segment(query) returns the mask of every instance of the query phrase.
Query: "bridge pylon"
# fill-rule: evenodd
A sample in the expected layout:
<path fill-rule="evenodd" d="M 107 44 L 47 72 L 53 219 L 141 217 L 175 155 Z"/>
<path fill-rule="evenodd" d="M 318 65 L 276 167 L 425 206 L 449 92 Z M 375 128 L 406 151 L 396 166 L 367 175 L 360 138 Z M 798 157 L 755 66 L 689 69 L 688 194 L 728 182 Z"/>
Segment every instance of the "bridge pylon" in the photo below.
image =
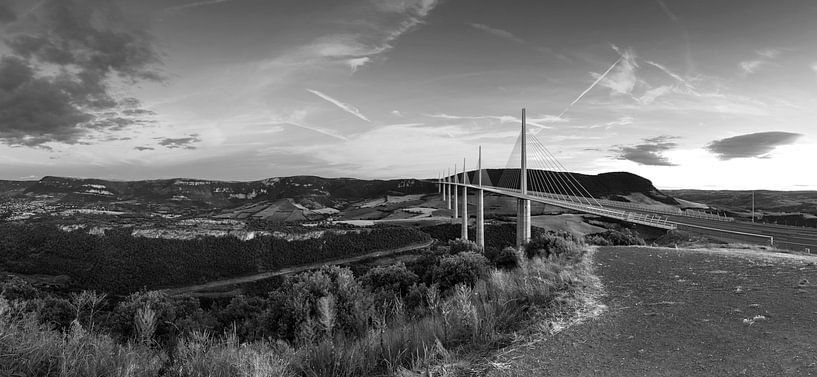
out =
<path fill-rule="evenodd" d="M 462 213 L 461 236 L 461 240 L 468 240 L 468 222 L 469 218 L 468 213 L 468 201 L 467 186 L 462 186 Z M 468 185 L 468 180 L 465 165 L 465 158 L 463 158 L 463 163 L 462 180 L 463 184 Z"/>
<path fill-rule="evenodd" d="M 481 150 L 481 145 L 479 149 L 478 166 L 476 175 L 477 185 L 480 187 L 477 191 L 476 197 L 477 201 L 475 232 L 475 240 L 478 246 L 484 250 L 485 245 L 484 234 L 484 191 L 482 188 Z"/>
<path fill-rule="evenodd" d="M 516 244 L 517 248 L 521 248 L 530 241 L 531 234 L 530 211 L 530 199 L 517 199 L 517 240 Z M 524 107 L 522 110 L 521 147 L 520 189 L 522 196 L 527 195 L 528 191 L 527 178 L 527 148 L 526 115 Z"/>
<path fill-rule="evenodd" d="M 454 168 L 454 175 L 452 176 L 452 180 L 454 184 L 451 188 L 453 191 L 453 219 L 458 219 L 459 217 L 458 204 L 459 200 L 458 195 L 459 190 L 457 186 L 458 181 L 457 176 L 457 167 L 455 163 Z"/>
<path fill-rule="evenodd" d="M 452 209 L 451 204 L 451 195 L 450 174 L 450 169 L 449 167 L 447 172 L 448 174 L 445 179 L 446 184 L 444 186 L 446 206 L 447 209 L 450 210 Z"/>

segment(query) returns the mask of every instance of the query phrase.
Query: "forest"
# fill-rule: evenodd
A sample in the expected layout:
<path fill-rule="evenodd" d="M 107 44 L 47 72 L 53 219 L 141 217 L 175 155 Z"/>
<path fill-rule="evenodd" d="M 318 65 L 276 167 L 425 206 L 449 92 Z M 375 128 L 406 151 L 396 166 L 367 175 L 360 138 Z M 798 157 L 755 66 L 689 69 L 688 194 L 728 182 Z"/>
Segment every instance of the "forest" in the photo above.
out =
<path fill-rule="evenodd" d="M 357 255 L 429 241 L 429 235 L 416 229 L 405 227 L 375 227 L 359 233 L 331 234 L 309 240 L 289 241 L 272 237 L 260 237 L 246 241 L 231 237 L 209 237 L 187 240 L 133 237 L 128 230 L 108 230 L 103 237 L 81 231 L 65 232 L 53 226 L 5 223 L 0 225 L 0 270 L 23 274 L 66 275 L 72 279 L 71 290 L 91 290 L 119 295 L 124 295 L 144 289 L 151 290 L 200 283 L 212 280 L 244 275 L 292 266 Z"/>

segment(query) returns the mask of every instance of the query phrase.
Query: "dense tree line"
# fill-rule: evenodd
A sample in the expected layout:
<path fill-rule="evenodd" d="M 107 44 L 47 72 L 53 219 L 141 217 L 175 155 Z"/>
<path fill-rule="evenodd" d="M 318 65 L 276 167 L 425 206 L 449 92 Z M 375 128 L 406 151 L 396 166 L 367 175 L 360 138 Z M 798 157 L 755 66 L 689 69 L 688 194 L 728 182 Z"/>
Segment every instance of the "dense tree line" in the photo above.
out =
<path fill-rule="evenodd" d="M 330 234 L 309 240 L 289 241 L 272 237 L 260 237 L 245 242 L 233 237 L 207 237 L 190 240 L 156 239 L 131 236 L 129 230 L 108 231 L 104 236 L 91 235 L 81 231 L 65 232 L 51 226 L 40 225 L 1 224 L 0 229 L 0 270 L 26 274 L 69 275 L 74 283 L 73 289 L 88 289 L 124 295 L 144 288 L 153 289 L 192 284 L 290 266 L 358 255 L 379 250 L 389 249 L 429 240 L 428 235 L 416 229 L 401 227 L 377 227 L 360 233 Z"/>
<path fill-rule="evenodd" d="M 516 243 L 516 223 L 502 223 L 498 224 L 485 225 L 485 249 L 492 248 L 501 250 L 506 247 L 514 247 Z M 461 237 L 461 225 L 457 224 L 438 224 L 440 225 L 426 226 L 420 228 L 423 232 L 427 233 L 432 237 L 441 241 L 446 242 L 457 239 Z M 531 233 L 532 239 L 545 231 L 542 228 L 532 227 Z M 475 228 L 471 226 L 468 230 L 468 237 L 471 241 L 475 239 Z"/>

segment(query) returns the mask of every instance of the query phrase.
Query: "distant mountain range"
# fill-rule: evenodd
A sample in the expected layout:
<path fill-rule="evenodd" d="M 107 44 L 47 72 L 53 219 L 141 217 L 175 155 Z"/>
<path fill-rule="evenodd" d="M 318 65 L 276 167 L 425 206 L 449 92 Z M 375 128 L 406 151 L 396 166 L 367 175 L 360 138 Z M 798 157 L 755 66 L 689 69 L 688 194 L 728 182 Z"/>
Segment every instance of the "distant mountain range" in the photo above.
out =
<path fill-rule="evenodd" d="M 273 201 L 291 197 L 302 203 L 314 203 L 310 208 L 335 207 L 346 203 L 391 195 L 409 195 L 436 192 L 436 185 L 431 182 L 415 179 L 375 180 L 365 180 L 350 178 L 325 178 L 313 176 L 278 177 L 255 181 L 225 181 L 190 179 L 185 178 L 133 181 L 124 181 L 46 176 L 37 181 L 0 181 L 0 197 L 45 195 L 59 197 L 64 201 L 89 202 L 119 202 L 132 200 L 151 202 L 185 203 L 197 205 L 223 208 L 258 201 Z M 656 189 L 649 180 L 634 174 L 623 172 L 615 172 L 595 175 L 571 174 L 593 197 L 627 201 L 633 194 L 667 204 L 678 205 L 677 201 Z M 518 169 L 486 169 L 486 180 L 496 183 L 518 174 Z M 533 182 L 541 181 L 543 172 L 529 171 L 530 190 L 539 190 L 543 188 Z M 475 181 L 475 172 L 469 172 L 469 180 Z M 567 173 L 546 173 L 561 174 L 561 179 L 568 179 Z"/>
<path fill-rule="evenodd" d="M 363 180 L 348 178 L 324 178 L 312 176 L 300 176 L 273 178 L 248 182 L 190 179 L 184 178 L 136 181 L 118 181 L 47 176 L 37 181 L 0 181 L 0 195 L 24 195 L 28 196 L 45 195 L 63 196 L 63 200 L 92 201 L 114 201 L 135 200 L 155 202 L 167 201 L 178 202 L 192 202 L 220 207 L 252 201 L 273 200 L 284 198 L 308 198 L 324 205 L 330 205 L 337 201 L 352 201 L 381 196 L 391 193 L 399 195 L 416 194 L 436 190 L 434 184 L 412 179 L 384 180 Z"/>
<path fill-rule="evenodd" d="M 326 178 L 311 176 L 278 177 L 255 181 L 220 181 L 182 178 L 136 181 L 114 181 L 98 179 L 58 177 L 48 176 L 36 181 L 0 181 L 0 196 L 21 195 L 62 195 L 68 200 L 80 200 L 119 201 L 132 199 L 155 201 L 191 201 L 220 206 L 242 203 L 247 201 L 276 200 L 284 198 L 309 198 L 325 205 L 338 201 L 353 201 L 390 195 L 406 195 L 427 193 L 436 191 L 435 183 L 414 179 L 368 180 L 349 178 Z M 674 199 L 656 189 L 648 179 L 627 172 L 616 172 L 591 175 L 572 173 L 573 177 L 595 197 L 625 200 L 626 196 L 637 193 L 666 204 L 678 204 Z M 519 176 L 518 169 L 486 169 L 488 181 L 498 183 L 504 176 Z M 541 181 L 541 176 L 531 171 L 528 179 L 531 191 L 543 188 L 533 182 Z M 562 179 L 568 179 L 567 174 L 549 172 L 546 174 L 559 174 Z M 469 172 L 469 180 L 475 181 L 475 172 Z"/>

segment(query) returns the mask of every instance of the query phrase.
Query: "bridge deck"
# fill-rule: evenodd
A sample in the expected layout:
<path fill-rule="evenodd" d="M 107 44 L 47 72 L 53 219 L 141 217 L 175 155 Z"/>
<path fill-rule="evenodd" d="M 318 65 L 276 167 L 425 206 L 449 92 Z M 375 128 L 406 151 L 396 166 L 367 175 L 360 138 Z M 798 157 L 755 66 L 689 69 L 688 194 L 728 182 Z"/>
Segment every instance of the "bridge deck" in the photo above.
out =
<path fill-rule="evenodd" d="M 789 227 L 771 224 L 750 223 L 735 221 L 731 218 L 720 217 L 712 215 L 708 216 L 691 215 L 683 211 L 672 211 L 664 209 L 654 209 L 649 206 L 628 206 L 628 203 L 597 200 L 592 198 L 578 197 L 547 193 L 531 192 L 525 196 L 517 189 L 502 188 L 490 186 L 477 186 L 472 184 L 446 183 L 451 185 L 462 186 L 474 189 L 551 205 L 563 208 L 663 229 L 682 229 L 706 234 L 723 236 L 735 240 L 772 245 L 788 249 L 813 251 L 817 250 L 817 229 Z M 581 204 L 573 201 L 585 200 L 589 204 Z M 560 196 L 569 200 L 560 200 Z M 603 205 L 593 205 L 596 203 L 603 203 Z"/>

